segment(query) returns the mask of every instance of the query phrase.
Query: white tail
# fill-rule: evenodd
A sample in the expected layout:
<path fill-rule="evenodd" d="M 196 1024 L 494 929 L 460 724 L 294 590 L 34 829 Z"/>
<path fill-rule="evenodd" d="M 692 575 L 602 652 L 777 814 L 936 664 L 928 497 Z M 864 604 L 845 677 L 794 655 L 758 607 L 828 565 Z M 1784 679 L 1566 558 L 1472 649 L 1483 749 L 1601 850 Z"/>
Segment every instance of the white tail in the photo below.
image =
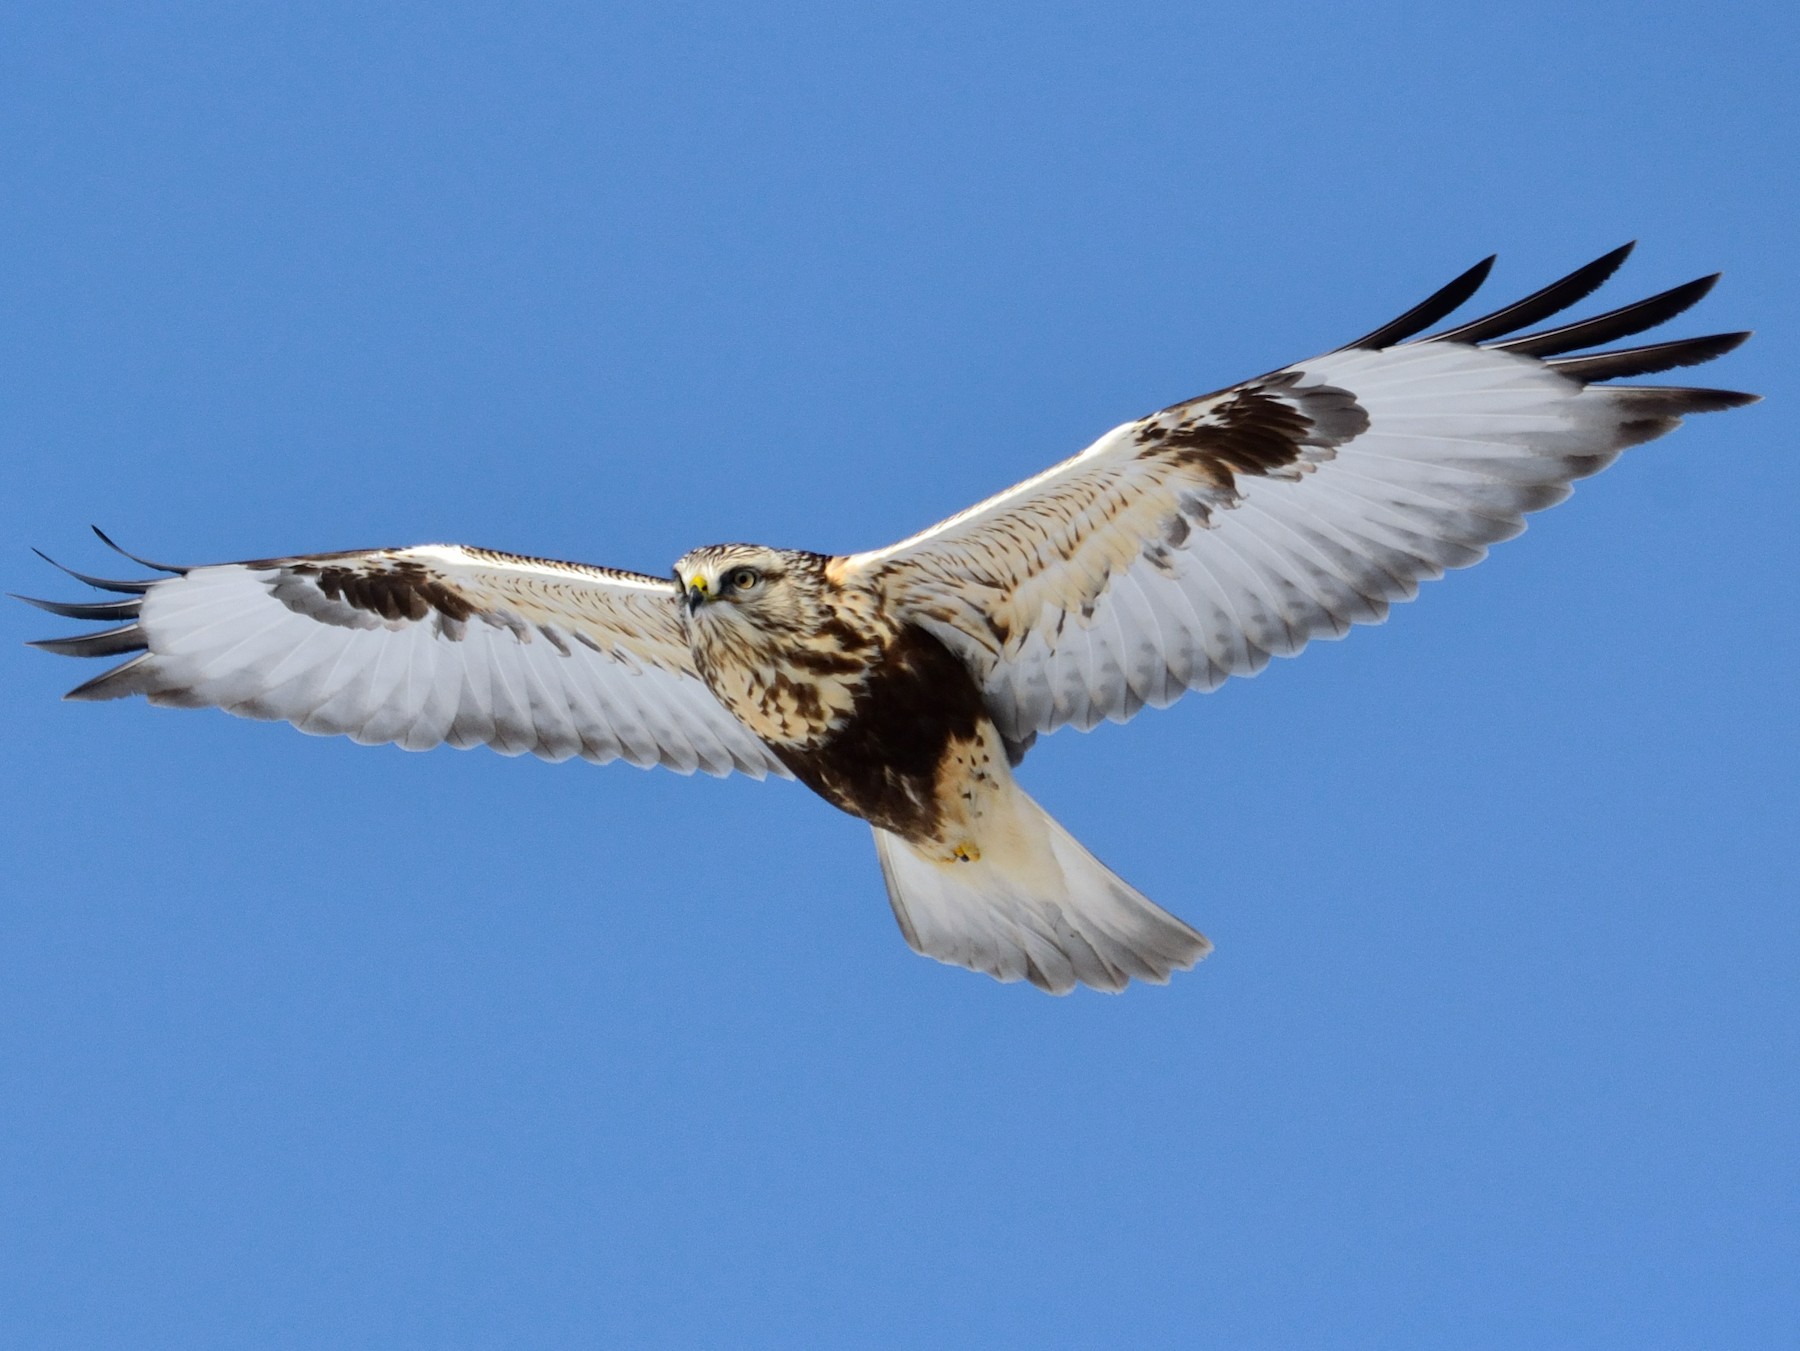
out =
<path fill-rule="evenodd" d="M 1189 969 L 1213 947 L 1203 935 L 1153 903 L 1105 867 L 1025 793 L 1014 786 L 1000 815 L 983 830 L 978 853 L 967 859 L 941 860 L 878 828 L 873 832 L 892 908 L 907 941 L 914 950 L 943 962 L 985 972 L 1006 983 L 1024 979 L 1052 993 L 1067 994 L 1078 982 L 1109 992 L 1120 992 L 1132 978 L 1165 984 L 1172 971 Z"/>

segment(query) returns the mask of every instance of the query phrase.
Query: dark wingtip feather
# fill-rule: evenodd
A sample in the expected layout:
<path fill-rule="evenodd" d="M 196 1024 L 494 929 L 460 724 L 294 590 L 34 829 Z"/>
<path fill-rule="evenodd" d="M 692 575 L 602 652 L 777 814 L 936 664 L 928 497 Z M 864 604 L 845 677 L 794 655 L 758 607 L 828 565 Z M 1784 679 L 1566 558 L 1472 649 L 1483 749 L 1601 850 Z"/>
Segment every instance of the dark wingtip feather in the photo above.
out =
<path fill-rule="evenodd" d="M 1473 296 L 1486 279 L 1498 256 L 1490 255 L 1413 308 L 1390 322 L 1337 350 L 1378 349 L 1389 347 L 1410 338 L 1446 317 Z"/>
<path fill-rule="evenodd" d="M 1612 341 L 1642 332 L 1661 324 L 1689 309 L 1713 289 L 1722 274 L 1715 273 L 1612 311 L 1554 329 L 1493 344 L 1494 349 L 1545 358 Z"/>
<path fill-rule="evenodd" d="M 1751 405 L 1761 402 L 1765 396 L 1756 393 L 1698 388 L 1692 388 L 1681 391 L 1693 397 L 1688 411 L 1695 413 L 1722 411 Z"/>
<path fill-rule="evenodd" d="M 1745 392 L 1705 388 L 1626 385 L 1622 386 L 1600 386 L 1599 390 L 1616 401 L 1630 405 L 1636 411 L 1647 415 L 1680 416 L 1730 410 L 1761 402 L 1764 396 Z"/>
<path fill-rule="evenodd" d="M 143 602 L 136 598 L 114 602 L 76 603 L 54 601 L 7 592 L 9 597 L 61 617 L 101 621 L 119 618 L 136 618 Z"/>
<path fill-rule="evenodd" d="M 1636 241 L 1630 241 L 1521 300 L 1494 312 L 1442 333 L 1432 335 L 1421 341 L 1453 341 L 1474 344 L 1505 335 L 1541 321 L 1577 303 L 1601 287 L 1618 269 L 1636 248 Z"/>
<path fill-rule="evenodd" d="M 1545 363 L 1560 373 L 1588 383 L 1655 373 L 1679 367 L 1703 364 L 1736 349 L 1753 335 L 1749 330 L 1680 340 L 1626 349 L 1555 359 Z"/>
<path fill-rule="evenodd" d="M 47 563 L 68 575 L 94 588 L 125 594 L 141 594 L 148 591 L 155 582 L 99 578 L 80 572 L 61 564 L 40 550 L 33 548 L 33 552 Z"/>
<path fill-rule="evenodd" d="M 60 655 L 88 658 L 108 656 L 147 650 L 147 642 L 139 625 L 133 623 L 116 628 L 65 638 L 37 640 L 26 643 L 30 647 Z"/>
<path fill-rule="evenodd" d="M 1760 396 L 1740 392 L 1698 388 L 1617 385 L 1591 386 L 1590 395 L 1603 395 L 1613 403 L 1620 415 L 1617 431 L 1620 447 L 1644 443 L 1673 431 L 1687 415 L 1728 410 L 1760 401 Z"/>
<path fill-rule="evenodd" d="M 123 548 L 114 541 L 99 527 L 91 524 L 90 528 L 101 541 L 116 552 L 145 567 L 174 575 L 184 575 L 191 569 L 155 562 L 137 555 Z"/>
<path fill-rule="evenodd" d="M 62 697 L 66 701 L 103 701 L 126 697 L 143 692 L 143 686 L 134 676 L 152 660 L 152 654 L 145 652 L 112 668 L 66 692 Z"/>

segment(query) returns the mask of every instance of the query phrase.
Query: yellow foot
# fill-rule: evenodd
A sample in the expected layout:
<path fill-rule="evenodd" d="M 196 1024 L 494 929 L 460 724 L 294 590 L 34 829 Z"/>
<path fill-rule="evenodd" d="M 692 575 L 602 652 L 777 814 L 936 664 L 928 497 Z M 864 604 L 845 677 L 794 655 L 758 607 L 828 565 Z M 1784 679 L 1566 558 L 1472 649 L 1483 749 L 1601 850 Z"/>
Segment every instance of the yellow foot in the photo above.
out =
<path fill-rule="evenodd" d="M 972 843 L 966 842 L 958 845 L 952 850 L 952 859 L 963 862 L 975 862 L 980 860 L 981 854 L 979 847 Z"/>

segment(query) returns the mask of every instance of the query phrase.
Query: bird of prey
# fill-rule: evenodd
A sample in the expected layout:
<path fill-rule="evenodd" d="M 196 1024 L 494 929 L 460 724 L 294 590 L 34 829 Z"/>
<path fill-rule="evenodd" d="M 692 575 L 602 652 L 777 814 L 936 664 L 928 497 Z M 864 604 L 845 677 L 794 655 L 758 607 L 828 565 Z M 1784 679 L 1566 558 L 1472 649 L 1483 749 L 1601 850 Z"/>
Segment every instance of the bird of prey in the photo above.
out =
<path fill-rule="evenodd" d="M 1332 352 L 1120 424 L 1075 456 L 898 544 L 847 557 L 737 543 L 693 549 L 664 577 L 443 544 L 174 567 L 134 558 L 160 580 L 78 579 L 126 598 L 100 603 L 29 602 L 69 618 L 122 623 L 36 646 L 73 657 L 133 656 L 68 694 L 83 701 L 142 694 L 153 704 L 206 707 L 408 749 L 485 744 L 505 753 L 797 778 L 834 805 L 870 823 L 893 912 L 916 952 L 1053 992 L 1164 981 L 1209 953 L 1209 940 L 1109 871 L 1018 786 L 1012 771 L 1040 733 L 1129 718 L 1382 618 L 1424 580 L 1473 563 L 1628 447 L 1670 432 L 1684 415 L 1744 406 L 1757 396 L 1705 388 L 1609 383 L 1714 359 L 1750 336 L 1740 332 L 1592 351 L 1662 324 L 1701 299 L 1716 275 L 1580 321 L 1535 327 L 1594 292 L 1626 258 L 1630 244 L 1495 312 L 1422 337 L 1474 295 L 1494 261 L 1485 260 L 1397 319 Z"/>

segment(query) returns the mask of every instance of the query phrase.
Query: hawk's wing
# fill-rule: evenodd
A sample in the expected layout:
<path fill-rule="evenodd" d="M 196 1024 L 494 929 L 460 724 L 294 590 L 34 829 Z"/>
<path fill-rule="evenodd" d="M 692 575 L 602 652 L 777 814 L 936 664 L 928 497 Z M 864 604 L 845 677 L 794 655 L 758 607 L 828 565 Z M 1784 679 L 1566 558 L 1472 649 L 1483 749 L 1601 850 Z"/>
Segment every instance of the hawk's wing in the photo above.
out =
<path fill-rule="evenodd" d="M 158 704 L 219 707 L 242 716 L 287 721 L 312 734 L 342 734 L 364 743 L 394 742 L 410 749 L 487 744 L 504 753 L 665 765 L 684 772 L 787 774 L 769 751 L 720 704 L 697 675 L 679 626 L 673 583 L 662 578 L 454 546 L 437 545 L 254 561 L 183 569 L 147 564 L 174 575 L 155 581 L 119 582 L 76 576 L 130 598 L 102 604 L 31 603 L 72 618 L 125 621 L 120 627 L 35 645 L 77 657 L 139 654 L 69 693 L 72 699 L 106 699 L 141 693 Z"/>
<path fill-rule="evenodd" d="M 1441 334 L 1405 342 L 1465 302 L 1486 275 L 1491 258 L 1392 324 L 1343 349 L 1118 427 L 1077 456 L 902 543 L 834 561 L 835 576 L 879 588 L 897 615 L 925 625 L 971 663 L 1002 733 L 1016 743 L 1069 722 L 1086 728 L 1262 668 L 1270 658 L 1384 618 L 1391 602 L 1413 597 L 1420 581 L 1481 560 L 1488 545 L 1520 533 L 1524 515 L 1565 499 L 1572 481 L 1605 467 L 1623 448 L 1670 431 L 1684 414 L 1739 406 L 1755 396 L 1703 389 L 1600 385 L 1592 382 L 1703 362 L 1737 346 L 1748 334 L 1728 334 L 1588 355 L 1563 355 L 1649 329 L 1689 307 L 1713 285 L 1710 277 L 1583 322 L 1504 340 L 1588 295 L 1624 260 L 1628 245 L 1514 305 Z"/>

